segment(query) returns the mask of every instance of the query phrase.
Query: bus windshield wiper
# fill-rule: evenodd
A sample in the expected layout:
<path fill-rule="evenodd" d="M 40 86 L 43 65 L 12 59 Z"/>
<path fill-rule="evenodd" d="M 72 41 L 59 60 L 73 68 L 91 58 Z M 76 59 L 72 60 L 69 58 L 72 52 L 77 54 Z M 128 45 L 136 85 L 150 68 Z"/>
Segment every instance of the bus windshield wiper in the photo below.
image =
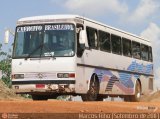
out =
<path fill-rule="evenodd" d="M 56 59 L 54 55 L 52 55 L 52 50 L 51 52 L 50 48 L 46 47 L 46 45 L 43 45 L 46 50 L 49 51 L 49 55 L 54 59 Z"/>
<path fill-rule="evenodd" d="M 43 47 L 47 50 L 48 50 L 51 57 L 55 59 L 57 59 L 53 56 L 55 55 L 52 55 L 51 50 L 47 47 L 46 46 L 44 43 L 40 45 L 36 48 L 30 53 L 29 54 L 25 59 L 26 60 L 34 53 L 39 49 Z M 41 53 L 40 56 L 41 58 Z"/>
<path fill-rule="evenodd" d="M 40 48 L 44 45 L 42 44 L 40 45 L 36 48 L 30 53 L 29 54 L 25 59 L 26 60 L 34 53 Z"/>

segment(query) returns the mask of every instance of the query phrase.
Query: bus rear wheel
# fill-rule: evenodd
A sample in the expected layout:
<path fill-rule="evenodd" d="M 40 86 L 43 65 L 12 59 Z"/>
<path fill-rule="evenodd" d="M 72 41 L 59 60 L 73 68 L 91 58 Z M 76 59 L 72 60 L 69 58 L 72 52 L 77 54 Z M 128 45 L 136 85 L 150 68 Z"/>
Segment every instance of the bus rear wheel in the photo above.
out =
<path fill-rule="evenodd" d="M 139 102 L 141 97 L 141 86 L 139 81 L 137 81 L 136 84 L 135 90 L 135 94 L 131 96 L 130 100 L 131 98 L 131 102 Z"/>
<path fill-rule="evenodd" d="M 99 85 L 98 80 L 97 82 L 95 75 L 93 80 L 91 80 L 89 89 L 87 93 L 88 94 L 85 94 L 81 95 L 83 101 L 96 101 L 100 100 L 98 97 L 99 89 Z"/>

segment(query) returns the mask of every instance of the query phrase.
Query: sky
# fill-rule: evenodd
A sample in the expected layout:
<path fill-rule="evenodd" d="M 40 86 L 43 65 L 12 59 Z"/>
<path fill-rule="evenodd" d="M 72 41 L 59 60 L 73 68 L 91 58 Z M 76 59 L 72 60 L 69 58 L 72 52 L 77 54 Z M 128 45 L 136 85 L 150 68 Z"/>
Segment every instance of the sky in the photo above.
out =
<path fill-rule="evenodd" d="M 13 42 L 13 38 L 11 35 L 10 39 L 10 43 L 8 45 L 4 45 L 3 42 L 4 36 L 4 32 L 5 28 L 9 28 L 13 30 L 14 31 L 16 24 L 16 22 L 19 18 L 31 16 L 47 15 L 62 14 L 75 14 L 83 16 L 103 23 L 116 28 L 141 36 L 150 40 L 153 46 L 154 66 L 155 76 L 157 84 L 160 88 L 160 31 L 160 13 L 159 15 L 160 7 L 160 0 L 1 0 L 0 11 L 0 41 L 3 45 L 3 50 L 7 50 L 11 46 L 9 45 Z"/>

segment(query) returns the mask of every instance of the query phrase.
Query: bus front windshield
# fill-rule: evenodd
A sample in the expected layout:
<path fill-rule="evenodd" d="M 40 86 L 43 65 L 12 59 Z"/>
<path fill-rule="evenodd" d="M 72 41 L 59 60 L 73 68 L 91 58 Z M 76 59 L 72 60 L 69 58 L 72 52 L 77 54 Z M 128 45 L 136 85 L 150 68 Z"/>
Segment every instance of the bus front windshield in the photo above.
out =
<path fill-rule="evenodd" d="M 40 25 L 24 26 L 20 26 L 16 28 L 16 32 L 15 41 L 14 45 L 13 58 L 25 58 L 44 57 L 49 57 L 53 56 L 56 57 L 73 56 L 75 53 L 75 29 L 74 25 L 70 24 L 48 24 L 46 25 Z"/>

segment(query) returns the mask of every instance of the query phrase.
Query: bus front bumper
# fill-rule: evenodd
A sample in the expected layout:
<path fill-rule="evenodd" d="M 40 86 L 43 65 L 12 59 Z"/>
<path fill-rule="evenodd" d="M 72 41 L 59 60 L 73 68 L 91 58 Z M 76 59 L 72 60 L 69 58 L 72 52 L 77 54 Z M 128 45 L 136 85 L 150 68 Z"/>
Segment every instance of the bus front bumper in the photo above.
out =
<path fill-rule="evenodd" d="M 16 83 L 18 84 L 12 83 L 12 89 L 16 92 L 14 93 L 21 94 L 29 94 L 44 93 L 74 93 L 75 91 L 75 83 L 58 84 L 22 84 Z"/>

